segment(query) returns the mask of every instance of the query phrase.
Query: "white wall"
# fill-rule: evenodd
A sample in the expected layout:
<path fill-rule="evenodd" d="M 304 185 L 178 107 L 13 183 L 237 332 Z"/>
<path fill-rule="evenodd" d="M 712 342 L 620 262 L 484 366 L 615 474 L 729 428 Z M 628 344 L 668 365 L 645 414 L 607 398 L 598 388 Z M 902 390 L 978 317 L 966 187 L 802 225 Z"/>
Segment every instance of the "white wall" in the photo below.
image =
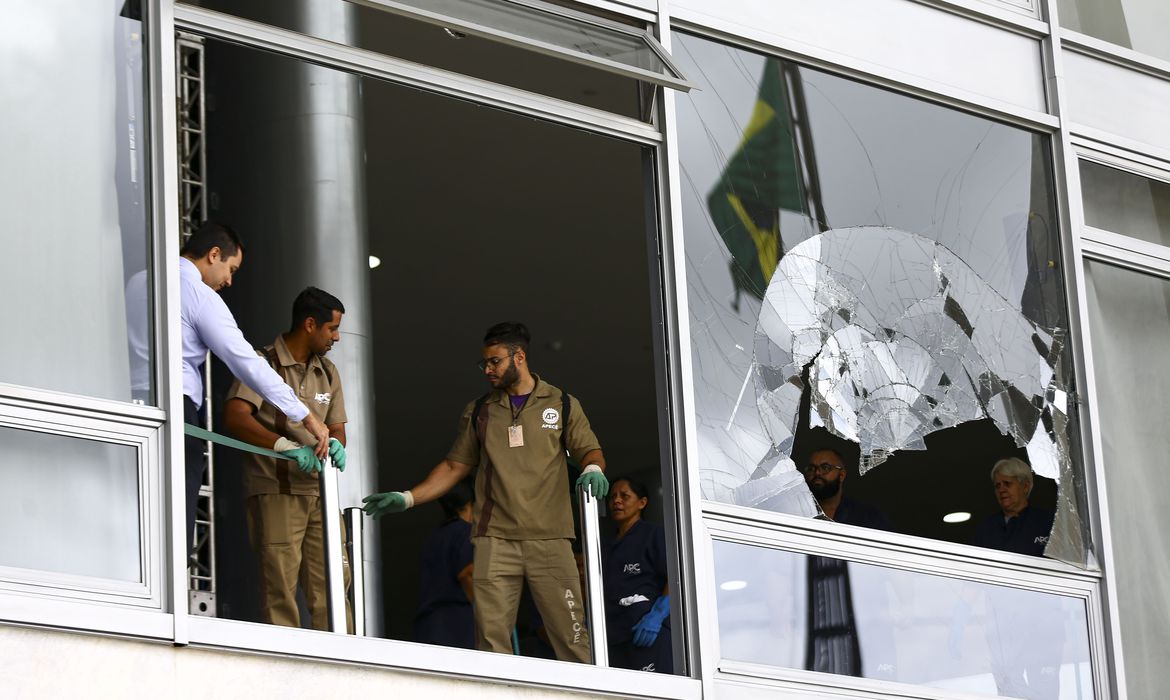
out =
<path fill-rule="evenodd" d="M 599 696 L 390 671 L 354 665 L 173 646 L 38 629 L 0 626 L 0 692 L 7 698 L 165 698 L 209 700 L 280 698 L 361 698 L 383 697 L 399 700 L 473 697 L 477 700 L 559 698 L 582 699 Z"/>

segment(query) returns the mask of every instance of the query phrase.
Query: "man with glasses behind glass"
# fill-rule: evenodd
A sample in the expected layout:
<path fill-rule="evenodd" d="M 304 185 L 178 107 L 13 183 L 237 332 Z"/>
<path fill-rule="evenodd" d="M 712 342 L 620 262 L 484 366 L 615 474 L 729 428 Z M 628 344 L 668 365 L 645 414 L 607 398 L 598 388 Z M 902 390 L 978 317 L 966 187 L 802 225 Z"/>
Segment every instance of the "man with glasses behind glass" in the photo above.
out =
<path fill-rule="evenodd" d="M 825 516 L 830 520 L 841 523 L 890 531 L 894 530 L 886 515 L 873 506 L 843 497 L 843 487 L 848 471 L 842 455 L 832 448 L 820 448 L 810 454 L 807 463 L 800 466 L 808 487 L 818 502 Z"/>
<path fill-rule="evenodd" d="M 372 494 L 365 499 L 365 511 L 376 518 L 440 498 L 478 467 L 471 534 L 474 548 L 472 583 L 478 649 L 512 654 L 511 632 L 516 619 L 521 590 L 526 580 L 558 660 L 590 663 L 590 641 L 584 625 L 584 602 L 570 540 L 574 539 L 566 450 L 584 469 L 575 486 L 589 488 L 596 499 L 603 499 L 608 491 L 601 448 L 578 401 L 531 372 L 526 360 L 531 335 L 522 323 L 499 323 L 486 331 L 478 367 L 493 389 L 464 408 L 455 442 L 442 462 L 420 483 L 408 491 Z"/>

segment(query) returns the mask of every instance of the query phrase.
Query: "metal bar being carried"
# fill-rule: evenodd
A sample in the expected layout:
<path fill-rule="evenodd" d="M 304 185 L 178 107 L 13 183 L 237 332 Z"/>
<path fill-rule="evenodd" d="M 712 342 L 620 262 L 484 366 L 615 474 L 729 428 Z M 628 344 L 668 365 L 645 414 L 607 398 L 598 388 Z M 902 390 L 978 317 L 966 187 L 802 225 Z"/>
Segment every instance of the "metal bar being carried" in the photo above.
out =
<path fill-rule="evenodd" d="M 332 458 L 327 455 L 325 459 L 324 468 L 320 475 L 320 490 L 325 546 L 327 590 L 330 630 L 335 633 L 347 634 L 346 600 L 343 561 L 343 554 L 345 545 L 342 533 L 337 480 L 337 472 L 333 466 Z"/>
<path fill-rule="evenodd" d="M 608 667 L 608 648 L 606 630 L 603 585 L 602 581 L 601 536 L 598 515 L 598 501 L 592 495 L 588 488 L 578 489 L 582 550 L 585 566 L 585 595 L 587 602 L 587 618 L 589 625 L 594 664 L 600 667 Z"/>

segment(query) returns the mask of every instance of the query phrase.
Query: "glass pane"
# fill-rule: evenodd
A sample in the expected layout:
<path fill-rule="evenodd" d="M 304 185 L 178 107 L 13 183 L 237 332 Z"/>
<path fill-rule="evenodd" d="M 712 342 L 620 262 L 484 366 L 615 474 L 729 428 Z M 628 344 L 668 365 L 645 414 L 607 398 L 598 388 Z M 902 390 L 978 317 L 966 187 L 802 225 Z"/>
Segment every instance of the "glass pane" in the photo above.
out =
<path fill-rule="evenodd" d="M 723 659 L 929 686 L 954 691 L 1030 699 L 1085 699 L 1094 697 L 1084 601 L 1075 598 L 727 542 L 714 541 L 721 654 Z"/>
<path fill-rule="evenodd" d="M 990 471 L 1001 458 L 1021 459 L 1035 471 L 1027 503 L 1033 519 L 1056 523 L 1047 555 L 1083 563 L 1086 549 L 1081 490 L 1075 475 L 1076 436 L 1067 416 L 1071 373 L 1048 140 L 1038 134 L 681 33 L 673 45 L 684 72 L 701 77 L 700 88 L 678 99 L 687 272 L 703 493 L 708 499 L 965 543 L 977 541 L 979 523 L 1010 514 L 993 495 Z M 805 478 L 796 468 L 824 462 L 822 448 L 836 450 L 837 468 Z M 1049 537 L 1047 529 L 1037 524 L 1032 539 Z M 915 492 L 931 498 L 907 501 Z"/>
<path fill-rule="evenodd" d="M 1163 59 L 1170 59 L 1170 4 L 1162 0 L 1057 0 L 1061 25 L 1066 28 L 1084 33 L 1109 42 Z"/>
<path fill-rule="evenodd" d="M 198 4 L 207 8 L 343 44 L 557 98 L 635 118 L 639 118 L 639 81 L 602 70 L 467 33 L 456 31 L 394 13 L 341 0 L 319 0 L 304 8 L 301 3 L 278 0 L 204 0 Z"/>
<path fill-rule="evenodd" d="M 1152 243 L 1170 246 L 1170 184 L 1149 179 L 1096 163 L 1081 160 L 1080 172 L 1085 221 L 1087 225 L 1134 237 Z"/>
<path fill-rule="evenodd" d="M 142 581 L 137 451 L 134 447 L 0 427 L 0 442 L 4 447 L 5 456 L 0 471 L 6 487 L 0 490 L 0 566 L 5 566 L 128 581 Z"/>
<path fill-rule="evenodd" d="M 1170 435 L 1165 428 L 1170 415 L 1170 360 L 1165 349 L 1170 346 L 1170 281 L 1095 262 L 1086 262 L 1086 282 L 1108 500 L 1113 555 L 1127 683 L 1131 689 L 1153 688 L 1170 686 L 1170 671 L 1165 662 L 1165 649 L 1170 648 L 1170 562 L 1159 553 L 1170 551 L 1170 538 L 1165 529 L 1149 525 L 1164 509 L 1163 496 L 1170 487 L 1170 475 L 1158 456 L 1170 451 Z"/>
<path fill-rule="evenodd" d="M 0 149 L 6 163 L 0 170 L 0 204 L 9 218 L 0 237 L 8 253 L 0 264 L 0 295 L 21 301 L 21 340 L 0 346 L 0 381 L 116 400 L 151 399 L 151 355 L 147 258 L 145 138 L 141 21 L 124 9 L 124 0 L 72 0 L 64 2 L 27 4 L 0 25 Z"/>

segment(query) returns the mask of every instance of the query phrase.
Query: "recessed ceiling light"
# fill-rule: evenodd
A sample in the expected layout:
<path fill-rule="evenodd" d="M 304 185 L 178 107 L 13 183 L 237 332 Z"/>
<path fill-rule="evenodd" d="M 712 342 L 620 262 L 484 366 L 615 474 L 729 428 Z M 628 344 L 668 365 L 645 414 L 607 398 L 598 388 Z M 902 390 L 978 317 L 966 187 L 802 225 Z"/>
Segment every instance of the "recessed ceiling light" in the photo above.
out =
<path fill-rule="evenodd" d="M 953 524 L 965 522 L 971 519 L 971 515 L 969 512 L 954 512 L 947 514 L 942 518 L 945 523 Z"/>
<path fill-rule="evenodd" d="M 369 259 L 369 265 L 370 269 L 373 269 L 379 267 L 381 263 L 381 259 L 378 257 L 370 254 Z"/>
<path fill-rule="evenodd" d="M 742 580 L 728 580 L 719 585 L 721 589 L 727 591 L 734 591 L 741 590 L 747 587 L 747 582 Z"/>

